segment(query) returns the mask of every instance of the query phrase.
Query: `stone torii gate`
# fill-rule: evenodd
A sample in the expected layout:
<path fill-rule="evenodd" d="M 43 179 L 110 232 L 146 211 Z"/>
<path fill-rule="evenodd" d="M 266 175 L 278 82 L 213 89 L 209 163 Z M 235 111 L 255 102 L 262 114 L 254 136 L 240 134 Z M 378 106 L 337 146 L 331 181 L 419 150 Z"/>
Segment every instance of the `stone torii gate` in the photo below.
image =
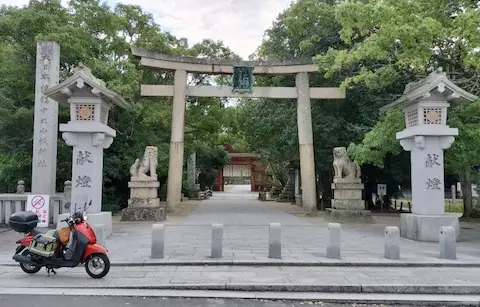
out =
<path fill-rule="evenodd" d="M 311 110 L 311 99 L 345 99 L 345 92 L 337 88 L 310 88 L 308 73 L 318 72 L 318 68 L 315 64 L 295 61 L 274 62 L 266 61 L 259 62 L 226 60 L 214 60 L 166 55 L 139 49 L 132 47 L 132 54 L 141 58 L 140 65 L 154 69 L 169 70 L 174 71 L 174 85 L 141 85 L 141 96 L 162 96 L 173 97 L 172 124 L 168 178 L 167 205 L 171 210 L 181 199 L 181 192 L 184 151 L 184 133 L 186 96 L 206 97 L 265 98 L 297 99 L 297 117 L 299 140 L 300 164 L 302 183 L 302 201 L 305 212 L 309 215 L 316 215 L 316 187 Z M 233 88 L 228 86 L 187 86 L 187 76 L 188 72 L 215 75 L 233 74 Z M 296 87 L 253 87 L 253 77 L 255 75 L 296 75 Z"/>

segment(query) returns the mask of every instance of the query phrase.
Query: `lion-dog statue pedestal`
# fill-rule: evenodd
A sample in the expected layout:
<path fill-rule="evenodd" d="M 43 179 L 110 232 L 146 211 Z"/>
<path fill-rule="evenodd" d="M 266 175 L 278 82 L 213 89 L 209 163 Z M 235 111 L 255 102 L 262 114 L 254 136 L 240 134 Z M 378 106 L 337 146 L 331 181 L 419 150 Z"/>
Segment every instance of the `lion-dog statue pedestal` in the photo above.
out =
<path fill-rule="evenodd" d="M 131 180 L 128 184 L 130 191 L 130 198 L 128 201 L 128 208 L 122 209 L 122 221 L 162 221 L 166 219 L 165 204 L 161 204 L 158 195 L 159 182 L 156 171 L 158 160 L 158 151 L 157 147 L 151 146 L 147 146 L 142 160 L 137 159 L 130 169 Z"/>
<path fill-rule="evenodd" d="M 365 209 L 365 202 L 362 197 L 364 186 L 360 180 L 361 170 L 358 164 L 351 161 L 347 154 L 346 147 L 336 147 L 333 151 L 334 159 L 333 163 L 335 174 L 331 187 L 334 191 L 334 199 L 332 199 L 332 208 L 326 210 L 325 219 L 332 222 L 355 223 L 373 223 L 373 219 L 371 211 Z"/>

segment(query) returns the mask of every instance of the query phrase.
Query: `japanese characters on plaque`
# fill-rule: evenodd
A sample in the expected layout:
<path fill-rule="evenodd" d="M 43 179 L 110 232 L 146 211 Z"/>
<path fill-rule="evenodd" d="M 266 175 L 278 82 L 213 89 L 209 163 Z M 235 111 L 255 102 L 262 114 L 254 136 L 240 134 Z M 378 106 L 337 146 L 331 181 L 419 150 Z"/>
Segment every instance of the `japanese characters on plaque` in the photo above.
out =
<path fill-rule="evenodd" d="M 41 210 L 37 209 L 36 208 L 35 212 L 37 215 L 38 219 L 41 223 L 45 224 L 47 220 L 47 217 L 48 213 L 46 209 Z"/>
<path fill-rule="evenodd" d="M 80 173 L 82 173 L 81 171 L 85 164 L 92 164 L 93 162 L 91 159 L 91 152 L 90 152 L 86 150 L 79 150 L 77 153 L 76 161 L 77 169 Z M 75 187 L 86 188 L 90 188 L 91 186 L 92 179 L 90 176 L 86 175 L 77 175 L 77 178 L 75 178 Z"/>
<path fill-rule="evenodd" d="M 233 71 L 232 82 L 233 80 L 233 91 L 236 92 L 250 92 L 252 91 L 253 83 L 253 67 L 249 66 L 234 66 Z"/>
<path fill-rule="evenodd" d="M 425 167 L 428 168 L 432 168 L 443 167 L 441 163 L 439 161 L 439 156 L 436 154 L 430 154 L 430 153 L 426 155 L 425 162 Z M 429 190 L 442 190 L 443 188 L 441 179 L 434 176 L 435 177 L 429 178 L 427 178 L 426 184 L 426 188 Z"/>
<path fill-rule="evenodd" d="M 43 168 L 47 167 L 47 159 L 48 151 L 47 147 L 49 144 L 47 135 L 48 129 L 48 122 L 47 117 L 45 113 L 48 111 L 49 99 L 42 92 L 40 101 L 41 105 L 40 112 L 41 119 L 40 120 L 40 124 L 38 144 L 40 146 L 38 150 L 38 157 L 37 166 Z M 40 76 L 41 82 L 41 91 L 48 89 L 50 80 L 49 71 L 51 63 L 51 59 L 47 49 L 41 56 L 41 59 L 43 63 L 42 68 Z"/>

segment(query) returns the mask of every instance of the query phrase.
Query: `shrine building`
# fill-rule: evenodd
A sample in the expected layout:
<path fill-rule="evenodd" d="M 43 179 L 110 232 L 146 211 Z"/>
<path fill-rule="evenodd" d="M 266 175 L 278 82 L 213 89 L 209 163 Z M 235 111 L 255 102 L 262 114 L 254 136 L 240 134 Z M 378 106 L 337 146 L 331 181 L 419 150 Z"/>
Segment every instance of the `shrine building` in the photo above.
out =
<path fill-rule="evenodd" d="M 250 184 L 250 188 L 251 192 L 254 192 L 264 188 L 268 188 L 267 183 L 266 167 L 261 163 L 257 155 L 252 153 L 236 152 L 231 145 L 225 144 L 223 148 L 227 151 L 230 162 L 223 169 L 219 169 L 217 177 L 216 186 L 216 191 L 224 191 L 224 186 L 230 184 Z"/>

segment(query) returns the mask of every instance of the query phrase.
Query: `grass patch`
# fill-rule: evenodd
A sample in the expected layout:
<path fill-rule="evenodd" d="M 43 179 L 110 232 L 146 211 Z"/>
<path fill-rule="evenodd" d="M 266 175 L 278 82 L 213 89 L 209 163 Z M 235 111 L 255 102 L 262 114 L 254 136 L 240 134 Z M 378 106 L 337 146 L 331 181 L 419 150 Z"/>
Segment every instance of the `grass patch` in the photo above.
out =
<path fill-rule="evenodd" d="M 463 213 L 463 200 L 461 199 L 456 199 L 454 203 L 452 199 L 445 199 L 445 212 L 454 213 Z M 408 202 L 412 203 L 412 199 L 408 198 L 399 198 L 401 199 L 396 199 L 397 203 L 397 208 L 399 208 L 400 204 L 400 202 L 403 202 L 403 208 L 408 208 Z M 412 206 L 413 208 L 413 203 Z"/>

